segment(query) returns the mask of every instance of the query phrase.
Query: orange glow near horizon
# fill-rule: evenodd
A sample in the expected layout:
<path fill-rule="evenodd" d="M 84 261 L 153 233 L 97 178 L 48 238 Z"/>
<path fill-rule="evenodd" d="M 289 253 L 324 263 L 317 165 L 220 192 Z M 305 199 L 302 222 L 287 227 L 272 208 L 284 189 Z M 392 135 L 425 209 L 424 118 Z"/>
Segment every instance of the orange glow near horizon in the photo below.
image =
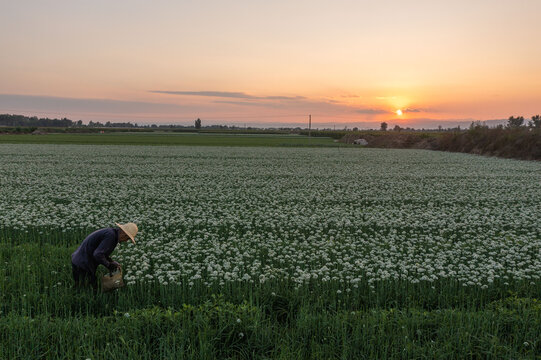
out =
<path fill-rule="evenodd" d="M 513 0 L 501 0 L 495 7 L 488 1 L 457 0 L 453 2 L 420 1 L 413 3 L 396 0 L 386 2 L 314 1 L 309 3 L 278 0 L 271 2 L 182 2 L 131 2 L 128 10 L 123 2 L 79 2 L 60 0 L 53 2 L 10 2 L 0 16 L 0 47 L 15 50 L 6 52 L 0 58 L 0 112 L 98 121 L 193 124 L 193 119 L 201 118 L 206 124 L 303 125 L 308 113 L 312 115 L 313 125 L 323 127 L 338 125 L 379 127 L 379 122 L 398 123 L 402 126 L 435 126 L 439 124 L 504 119 L 512 115 L 528 118 L 541 112 L 541 68 L 538 63 L 541 47 L 536 46 L 541 35 L 538 16 L 541 11 L 541 1 L 522 2 L 518 7 Z M 49 19 L 46 28 L 40 24 L 43 18 Z"/>

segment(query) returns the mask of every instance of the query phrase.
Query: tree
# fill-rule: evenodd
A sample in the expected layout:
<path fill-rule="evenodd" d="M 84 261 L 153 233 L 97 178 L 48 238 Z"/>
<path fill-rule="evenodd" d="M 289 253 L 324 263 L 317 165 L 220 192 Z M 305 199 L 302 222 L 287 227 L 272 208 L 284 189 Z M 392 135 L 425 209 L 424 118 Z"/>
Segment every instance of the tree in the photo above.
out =
<path fill-rule="evenodd" d="M 531 117 L 531 121 L 529 121 L 529 127 L 534 128 L 541 128 L 541 117 L 540 115 L 536 115 Z"/>
<path fill-rule="evenodd" d="M 386 122 L 382 122 L 381 125 L 381 131 L 386 131 L 388 126 L 388 124 Z"/>
<path fill-rule="evenodd" d="M 515 116 L 510 116 L 508 120 L 507 128 L 518 128 L 522 126 L 524 122 L 524 118 L 523 116 L 513 117 Z"/>
<path fill-rule="evenodd" d="M 201 120 L 198 118 L 199 119 L 195 120 L 195 128 L 197 129 L 201 129 Z"/>
<path fill-rule="evenodd" d="M 393 129 L 395 131 L 396 131 L 400 132 L 402 129 L 399 125 L 395 125 Z"/>

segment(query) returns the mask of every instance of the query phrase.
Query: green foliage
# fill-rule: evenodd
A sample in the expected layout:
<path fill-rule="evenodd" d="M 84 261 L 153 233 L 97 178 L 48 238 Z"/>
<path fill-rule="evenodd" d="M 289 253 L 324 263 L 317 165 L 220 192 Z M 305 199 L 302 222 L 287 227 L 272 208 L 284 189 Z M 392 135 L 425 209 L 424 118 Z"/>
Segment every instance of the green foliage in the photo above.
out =
<path fill-rule="evenodd" d="M 521 127 L 524 123 L 524 118 L 523 116 L 519 116 L 515 117 L 514 116 L 510 116 L 508 120 L 507 127 L 510 128 L 517 128 Z"/>
<path fill-rule="evenodd" d="M 26 127 L 30 126 L 34 127 L 41 126 L 41 127 L 45 126 L 50 127 L 48 126 L 66 127 L 73 126 L 74 122 L 66 118 L 59 119 L 39 118 L 35 116 L 29 117 L 22 115 L 0 114 L 0 126 L 11 126 Z"/>
<path fill-rule="evenodd" d="M 468 131 L 464 132 L 447 133 L 441 136 L 437 144 L 437 149 L 446 151 L 461 152 L 495 156 L 533 160 L 541 160 L 541 134 L 540 129 L 531 129 L 523 127 L 499 128 L 475 127 Z"/>
<path fill-rule="evenodd" d="M 313 137 L 329 137 L 335 139 L 339 139 L 351 132 L 344 130 L 338 130 L 334 131 L 330 130 L 311 130 L 310 135 Z M 299 133 L 301 135 L 308 136 L 309 133 L 308 130 L 300 130 Z"/>
<path fill-rule="evenodd" d="M 540 129 L 541 127 L 541 115 L 535 115 L 531 117 L 531 121 L 529 121 L 529 127 L 537 129 Z"/>
<path fill-rule="evenodd" d="M 430 311 L 418 310 L 375 309 L 367 311 L 314 312 L 304 307 L 288 327 L 265 315 L 256 307 L 245 304 L 233 304 L 216 297 L 198 306 L 185 305 L 178 311 L 156 307 L 127 312 L 119 312 L 103 317 L 81 317 L 55 318 L 44 315 L 32 317 L 9 314 L 0 318 L 0 358 L 89 358 L 94 359 L 106 357 L 129 358 L 195 358 L 214 359 L 311 358 L 318 359 L 351 358 L 384 358 L 388 359 L 417 358 L 453 359 L 465 354 L 473 358 L 512 358 L 533 357 L 541 351 L 541 341 L 538 336 L 541 326 L 541 313 L 538 308 L 524 307 L 508 309 L 487 309 L 475 312 L 462 310 L 447 309 Z"/>
<path fill-rule="evenodd" d="M 252 359 L 257 358 L 314 358 L 319 359 L 342 358 L 452 358 L 465 353 L 474 358 L 516 358 L 533 356 L 541 351 L 541 307 L 539 287 L 523 283 L 512 284 L 512 293 L 497 284 L 488 290 L 468 289 L 452 283 L 436 282 L 433 287 L 396 282 L 376 283 L 373 291 L 365 284 L 355 293 L 336 295 L 336 288 L 341 285 L 331 283 L 315 292 L 308 287 L 298 289 L 286 284 L 270 283 L 209 289 L 204 286 L 186 287 L 138 284 L 107 294 L 94 294 L 91 289 L 73 290 L 68 258 L 76 245 L 76 235 L 63 234 L 70 241 L 49 240 L 59 244 L 23 242 L 19 245 L 6 243 L 6 237 L 0 239 L 0 336 L 0 358 L 87 358 L 96 359 L 106 357 L 151 359 L 156 358 Z"/>
<path fill-rule="evenodd" d="M 534 358 L 541 353 L 541 286 L 535 273 L 528 273 L 528 278 L 498 277 L 488 286 L 464 286 L 464 282 L 452 276 L 414 283 L 398 277 L 379 278 L 370 284 L 365 273 L 359 275 L 358 287 L 345 289 L 343 279 L 336 277 L 324 282 L 312 279 L 301 285 L 284 279 L 261 282 L 228 281 L 221 285 L 195 281 L 190 287 L 186 277 L 181 278 L 178 285 L 136 280 L 127 287 L 108 294 L 95 293 L 90 289 L 72 289 L 70 255 L 84 236 L 94 229 L 86 222 L 75 227 L 52 221 L 36 224 L 27 216 L 16 216 L 11 224 L 0 228 L 0 359 L 64 358 L 69 359 L 135 358 L 254 359 L 274 358 L 291 359 L 371 359 Z M 369 214 L 369 206 L 377 206 L 377 213 L 404 211 L 410 202 L 417 202 L 417 209 L 429 208 L 433 243 L 413 250 L 418 255 L 433 246 L 462 243 L 463 228 L 475 239 L 494 229 L 508 230 L 518 247 L 508 248 L 503 242 L 504 253 L 519 252 L 518 258 L 493 258 L 495 268 L 502 266 L 521 273 L 519 263 L 528 258 L 536 261 L 539 247 L 527 247 L 528 243 L 539 239 L 539 228 L 535 222 L 517 222 L 536 212 L 536 186 L 519 174 L 536 172 L 535 165 L 494 159 L 480 159 L 459 155 L 417 152 L 423 156 L 434 155 L 452 169 L 446 175 L 436 161 L 431 161 L 430 172 L 424 173 L 414 152 L 404 151 L 413 161 L 414 172 L 392 173 L 392 162 L 400 162 L 400 151 L 393 151 L 379 171 L 376 161 L 369 167 L 389 182 L 390 175 L 404 177 L 404 181 L 379 193 L 375 189 L 365 192 L 349 186 L 342 186 L 348 193 L 373 195 L 364 199 L 354 213 Z M 4 172 L 4 196 L 19 189 L 25 190 L 11 202 L 3 200 L 4 209 L 44 206 L 42 211 L 56 211 L 73 201 L 65 175 L 58 165 L 52 168 L 54 183 L 61 185 L 40 201 L 28 195 L 33 185 L 40 196 L 43 188 L 29 182 L 43 179 L 43 163 L 16 159 Z M 329 221 L 327 230 L 352 229 L 372 239 L 379 233 L 382 246 L 378 252 L 387 251 L 392 243 L 386 241 L 394 235 L 388 231 L 394 226 L 409 240 L 423 227 L 414 216 L 407 221 L 390 224 L 389 220 L 360 225 Z M 321 189 L 319 197 L 305 203 L 312 207 L 327 201 L 325 209 L 333 211 L 358 202 L 335 190 L 330 200 Z M 188 232 L 212 229 L 205 221 L 190 228 L 178 223 L 160 224 L 159 230 L 147 220 L 140 235 L 169 232 L 175 228 Z M 156 209 L 161 219 L 168 211 L 156 199 L 167 190 L 161 185 L 159 193 L 145 192 L 144 208 Z M 413 191 L 402 197 L 393 192 L 419 183 L 424 197 L 415 197 Z M 523 181 L 528 196 L 521 197 L 519 191 L 503 196 L 511 184 Z M 159 185 L 160 172 L 135 172 L 140 176 L 134 180 L 144 184 L 141 176 L 148 176 Z M 495 218 L 495 209 L 509 204 L 509 219 Z M 466 169 L 478 169 L 479 173 L 464 175 L 459 161 L 473 162 Z M 445 190 L 440 184 L 452 185 L 451 177 L 459 177 L 458 191 Z M 228 224 L 215 224 L 219 236 L 233 230 Z M 208 206 L 217 204 L 183 196 L 182 200 Z M 503 172 L 489 166 L 492 161 L 510 166 Z M 269 250 L 261 246 L 258 250 L 263 261 L 270 257 Z M 15 175 L 20 166 L 31 166 L 24 176 Z M 246 233 L 241 223 L 235 222 L 236 227 L 235 234 Z M 271 201 L 289 203 L 292 199 L 276 196 Z M 479 271 L 475 261 L 464 261 L 472 270 Z M 330 239 L 326 231 L 323 239 L 339 243 L 340 235 Z M 450 208 L 469 208 L 477 211 L 452 212 Z M 485 129 L 476 129 L 471 136 L 485 135 Z M 340 258 L 331 254 L 328 263 L 337 263 Z M 88 207 L 83 213 L 88 219 L 94 216 Z M 213 198 L 218 192 L 210 189 L 205 195 Z M 341 183 L 324 178 L 333 188 Z M 308 269 L 317 263 L 308 261 L 303 266 Z M 435 198 L 430 190 L 433 185 L 439 193 Z M 441 226 L 449 222 L 456 224 L 452 229 Z M 369 149 L 362 154 L 385 152 Z M 330 219 L 330 211 L 325 211 L 323 220 Z M 305 241 L 302 246 L 312 246 L 318 243 Z M 105 179 L 108 172 L 101 168 L 100 175 Z M 309 231 L 308 227 L 298 226 L 299 232 Z M 459 217 L 476 219 L 464 223 Z M 71 173 L 77 168 L 65 163 Z M 283 227 L 274 233 L 285 235 Z M 285 188 L 275 187 L 277 195 Z M 437 265 L 436 256 L 429 263 Z M 287 187 L 294 186 L 288 177 Z M 372 181 L 377 187 L 384 182 Z M 453 193 L 458 197 L 440 196 Z M 468 250 L 459 246 L 459 253 Z M 366 242 L 361 248 L 369 250 Z M 295 219 L 303 218 L 296 212 Z"/>
<path fill-rule="evenodd" d="M 320 137 L 314 140 L 304 136 L 290 135 L 276 135 L 256 134 L 244 135 L 203 133 L 199 134 L 189 133 L 149 133 L 145 134 L 110 132 L 106 133 L 80 134 L 61 134 L 31 135 L 0 135 L 0 143 L 22 143 L 45 144 L 69 144 L 124 145 L 176 145 L 199 146 L 270 146 L 293 147 L 336 147 L 349 145 L 334 142 L 331 138 Z"/>

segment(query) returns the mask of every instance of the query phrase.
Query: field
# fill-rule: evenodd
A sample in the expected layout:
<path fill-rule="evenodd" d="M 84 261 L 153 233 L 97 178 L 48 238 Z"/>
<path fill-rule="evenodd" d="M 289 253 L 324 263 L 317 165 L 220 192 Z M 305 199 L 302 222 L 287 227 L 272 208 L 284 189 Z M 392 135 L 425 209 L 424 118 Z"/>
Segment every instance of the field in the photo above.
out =
<path fill-rule="evenodd" d="M 331 137 L 312 137 L 284 134 L 285 135 L 249 134 L 209 133 L 171 132 L 156 132 L 146 133 L 113 132 L 107 133 L 84 133 L 80 134 L 68 133 L 64 134 L 58 133 L 36 135 L 26 134 L 19 135 L 9 134 L 0 135 L 0 143 L 62 144 L 115 145 L 169 145 L 202 146 L 263 146 L 298 147 L 302 146 L 319 147 L 345 147 L 349 145 L 334 142 Z"/>
<path fill-rule="evenodd" d="M 331 139 L 298 139 L 297 147 L 142 146 L 31 144 L 0 144 L 0 359 L 202 358 L 365 359 L 539 358 L 541 354 L 541 182 L 540 163 L 420 150 L 393 150 L 334 147 L 304 147 L 306 141 L 323 141 L 322 146 L 335 146 Z M 136 244 L 119 244 L 112 257 L 123 265 L 128 286 L 113 293 L 93 295 L 91 290 L 72 290 L 70 255 L 86 235 L 95 229 L 131 220 L 140 226 Z M 81 142 L 119 144 L 118 135 L 86 135 Z M 27 135 L 32 138 L 63 142 L 75 135 Z M 139 144 L 144 135 L 123 135 L 121 144 Z M 178 144 L 183 135 L 161 136 L 162 144 Z M 272 145 L 286 145 L 287 137 L 261 137 Z M 255 145 L 252 135 L 242 144 L 237 135 L 235 145 Z M 210 135 L 204 135 L 205 143 L 219 142 Z M 19 135 L 0 136 L 0 142 Z"/>

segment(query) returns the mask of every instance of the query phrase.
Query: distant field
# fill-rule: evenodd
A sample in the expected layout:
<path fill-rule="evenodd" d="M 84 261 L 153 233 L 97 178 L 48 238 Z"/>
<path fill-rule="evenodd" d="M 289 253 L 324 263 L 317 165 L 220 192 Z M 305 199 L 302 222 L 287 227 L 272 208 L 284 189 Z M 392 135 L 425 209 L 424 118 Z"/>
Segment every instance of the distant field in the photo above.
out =
<path fill-rule="evenodd" d="M 28 134 L 16 135 L 0 135 L 0 143 L 61 144 L 113 145 L 178 145 L 197 146 L 201 145 L 208 146 L 271 146 L 302 147 L 306 146 L 323 147 L 349 146 L 342 143 L 338 143 L 329 137 L 310 137 L 299 135 L 278 135 L 256 134 L 213 134 L 156 132 L 154 133 L 129 133 L 55 134 L 33 135 Z"/>

